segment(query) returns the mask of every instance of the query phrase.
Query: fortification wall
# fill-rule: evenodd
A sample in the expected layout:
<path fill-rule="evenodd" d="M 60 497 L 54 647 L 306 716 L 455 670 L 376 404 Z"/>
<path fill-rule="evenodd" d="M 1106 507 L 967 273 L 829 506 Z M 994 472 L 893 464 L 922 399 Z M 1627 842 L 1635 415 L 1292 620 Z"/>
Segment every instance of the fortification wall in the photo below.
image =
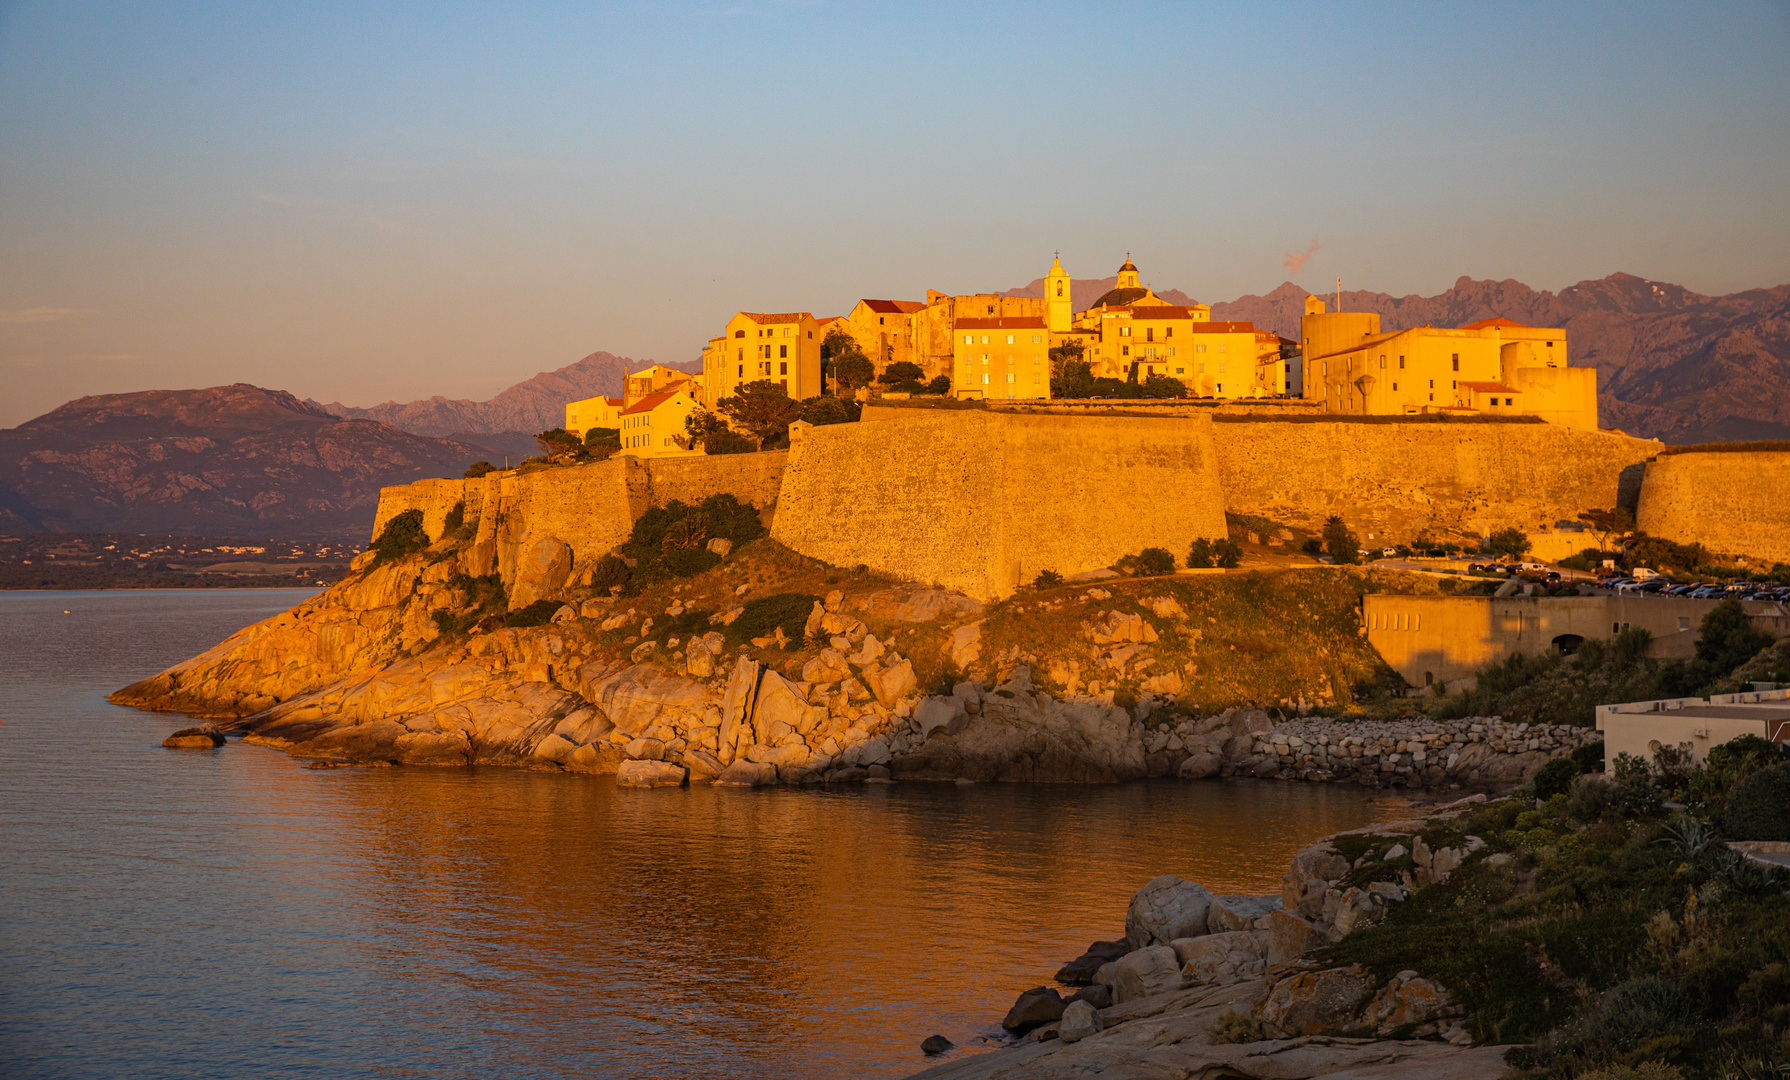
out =
<path fill-rule="evenodd" d="M 579 562 L 594 557 L 625 541 L 641 513 L 674 500 L 692 503 L 722 491 L 763 510 L 774 506 L 788 452 L 776 452 L 661 460 L 626 457 L 582 465 L 520 472 L 495 472 L 472 480 L 429 479 L 382 489 L 373 531 L 375 539 L 392 517 L 411 508 L 423 511 L 425 532 L 433 539 L 441 537 L 448 512 L 463 500 L 465 520 L 477 522 L 473 555 L 467 559 L 469 572 L 499 572 L 506 582 L 512 580 L 519 551 L 542 538 L 555 537 L 570 545 Z"/>
<path fill-rule="evenodd" d="M 1636 526 L 1644 532 L 1684 544 L 1699 543 L 1714 552 L 1743 557 L 1768 565 L 1778 562 L 1790 563 L 1790 453 L 1765 451 L 1670 454 L 1647 462 L 1641 488 Z"/>
<path fill-rule="evenodd" d="M 1534 532 L 1586 510 L 1631 503 L 1643 462 L 1663 449 L 1659 442 L 1547 424 L 1509 423 L 1432 423 L 1292 422 L 1254 419 L 1213 424 L 1227 511 L 1261 516 L 1316 533 L 1329 515 L 1340 515 L 1367 545 L 1407 542 L 1427 530 L 1438 536 L 1468 532 L 1484 535 L 1510 525 Z"/>
<path fill-rule="evenodd" d="M 875 422 L 795 430 L 772 535 L 795 550 L 842 566 L 862 565 L 989 599 L 1007 595 L 1046 568 L 1066 575 L 1107 566 L 1121 556 L 1154 545 L 1182 556 L 1194 538 L 1223 536 L 1224 528 L 1210 420 L 1072 417 L 911 410 L 908 415 Z"/>

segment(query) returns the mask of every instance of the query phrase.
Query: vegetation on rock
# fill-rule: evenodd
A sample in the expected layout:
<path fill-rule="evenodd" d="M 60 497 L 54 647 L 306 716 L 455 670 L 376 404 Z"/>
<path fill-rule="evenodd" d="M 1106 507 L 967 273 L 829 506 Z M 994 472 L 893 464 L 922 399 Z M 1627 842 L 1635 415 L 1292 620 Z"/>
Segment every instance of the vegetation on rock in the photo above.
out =
<path fill-rule="evenodd" d="M 422 550 L 430 545 L 429 538 L 424 530 L 422 510 L 410 509 L 396 515 L 388 521 L 370 548 L 375 554 L 375 563 L 384 562 Z"/>

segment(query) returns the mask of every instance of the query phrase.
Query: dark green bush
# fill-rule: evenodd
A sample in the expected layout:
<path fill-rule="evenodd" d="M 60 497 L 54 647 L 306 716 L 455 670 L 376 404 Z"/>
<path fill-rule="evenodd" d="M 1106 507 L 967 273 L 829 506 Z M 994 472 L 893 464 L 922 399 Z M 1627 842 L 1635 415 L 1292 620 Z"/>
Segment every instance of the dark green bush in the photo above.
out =
<path fill-rule="evenodd" d="M 607 591 L 614 587 L 625 584 L 632 573 L 625 560 L 615 554 L 606 554 L 595 561 L 592 569 L 592 586 L 600 590 Z"/>
<path fill-rule="evenodd" d="M 1242 549 L 1236 542 L 1228 538 L 1224 538 L 1212 543 L 1212 554 L 1215 565 L 1220 568 L 1231 569 L 1238 567 L 1242 556 Z"/>
<path fill-rule="evenodd" d="M 694 575 L 717 565 L 722 559 L 705 547 L 712 538 L 727 538 L 736 548 L 765 534 L 756 510 L 727 493 L 710 496 L 697 506 L 688 506 L 677 500 L 645 512 L 635 523 L 629 540 L 622 545 L 622 552 L 637 563 L 628 586 L 634 589 L 644 583 Z"/>
<path fill-rule="evenodd" d="M 897 386 L 906 382 L 917 382 L 925 377 L 923 369 L 913 362 L 907 361 L 892 362 L 878 377 L 878 381 L 886 385 Z"/>
<path fill-rule="evenodd" d="M 539 599 L 524 607 L 508 613 L 503 620 L 505 625 L 511 627 L 533 627 L 547 624 L 555 613 L 563 606 L 563 601 L 554 599 Z"/>
<path fill-rule="evenodd" d="M 1055 587 L 1063 584 L 1064 579 L 1061 574 L 1054 570 L 1047 569 L 1039 571 L 1032 583 L 1032 587 L 1038 589 Z"/>
<path fill-rule="evenodd" d="M 783 593 L 754 599 L 746 604 L 742 613 L 725 631 L 729 640 L 735 644 L 772 634 L 780 625 L 792 646 L 799 646 L 803 638 L 806 623 L 819 597 L 800 593 Z"/>
<path fill-rule="evenodd" d="M 1137 554 L 1124 556 L 1115 563 L 1115 568 L 1121 572 L 1133 576 L 1155 576 L 1173 573 L 1176 565 L 1174 556 L 1165 549 L 1157 547 L 1147 547 Z"/>
<path fill-rule="evenodd" d="M 376 554 L 375 563 L 383 562 L 420 551 L 428 547 L 430 541 L 423 527 L 423 515 L 421 509 L 410 509 L 397 514 L 387 522 L 380 535 L 370 547 Z"/>
<path fill-rule="evenodd" d="M 831 396 L 819 396 L 803 400 L 800 420 L 818 426 L 856 422 L 860 417 L 862 408 L 858 401 Z"/>
<path fill-rule="evenodd" d="M 1557 795 L 1566 795 L 1581 772 L 1579 764 L 1569 758 L 1558 758 L 1548 762 L 1539 770 L 1533 781 L 1536 798 L 1546 800 Z"/>
<path fill-rule="evenodd" d="M 464 524 L 464 518 L 465 504 L 464 500 L 459 500 L 449 511 L 444 520 L 443 535 L 452 535 L 458 533 Z"/>
<path fill-rule="evenodd" d="M 1196 539 L 1192 542 L 1186 562 L 1187 568 L 1198 569 L 1210 568 L 1214 566 L 1213 546 L 1209 539 L 1202 537 Z"/>
<path fill-rule="evenodd" d="M 1735 840 L 1790 841 L 1790 764 L 1778 764 L 1755 772 L 1737 785 L 1728 795 L 1722 821 L 1724 832 Z"/>
<path fill-rule="evenodd" d="M 463 474 L 463 478 L 470 479 L 478 478 L 497 470 L 493 464 L 484 460 L 477 460 Z"/>
<path fill-rule="evenodd" d="M 926 391 L 931 394 L 942 395 L 950 394 L 952 387 L 952 381 L 950 377 L 945 375 L 940 375 L 929 381 L 926 386 Z"/>
<path fill-rule="evenodd" d="M 1568 797 L 1566 810 L 1570 818 L 1581 823 L 1589 823 L 1599 821 L 1616 808 L 1616 798 L 1613 784 L 1599 777 L 1582 774 L 1573 785 Z"/>
<path fill-rule="evenodd" d="M 1570 756 L 1573 761 L 1577 762 L 1583 774 L 1604 771 L 1605 743 L 1600 740 L 1574 749 Z"/>

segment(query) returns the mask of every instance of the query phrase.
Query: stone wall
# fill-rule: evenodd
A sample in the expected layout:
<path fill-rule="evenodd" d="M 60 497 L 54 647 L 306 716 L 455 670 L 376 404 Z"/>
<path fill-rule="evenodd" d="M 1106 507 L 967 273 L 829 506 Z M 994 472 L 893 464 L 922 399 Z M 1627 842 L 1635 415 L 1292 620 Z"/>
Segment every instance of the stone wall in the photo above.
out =
<path fill-rule="evenodd" d="M 1661 443 L 1546 424 L 1452 422 L 1436 423 L 1292 422 L 1253 418 L 1216 422 L 1213 429 L 1227 511 L 1264 517 L 1316 533 L 1329 515 L 1341 515 L 1367 547 L 1408 542 L 1427 530 L 1437 535 L 1486 534 L 1508 525 L 1534 532 L 1586 510 L 1618 505 L 1627 472 L 1637 478 L 1643 462 L 1663 448 Z"/>
<path fill-rule="evenodd" d="M 989 599 L 1003 597 L 1046 568 L 1068 575 L 1105 566 L 1146 546 L 1165 547 L 1181 559 L 1194 538 L 1222 536 L 1224 529 L 1210 419 L 1102 418 L 911 410 L 912 415 L 876 422 L 796 430 L 772 536 L 796 550 L 841 566 L 861 565 Z"/>
<path fill-rule="evenodd" d="M 1779 562 L 1790 563 L 1790 452 L 1749 452 L 1681 453 L 1661 456 L 1646 463 L 1636 523 L 1642 531 L 1683 544 L 1701 544 L 1715 553 L 1749 558 L 1766 566 Z"/>
<path fill-rule="evenodd" d="M 468 572 L 499 572 L 507 583 L 513 579 L 518 551 L 537 540 L 552 536 L 570 545 L 579 563 L 608 551 L 628 538 L 635 520 L 648 509 L 674 501 L 695 502 L 724 491 L 764 511 L 774 506 L 788 455 L 787 451 L 670 459 L 618 458 L 582 465 L 522 472 L 503 471 L 467 480 L 431 479 L 382 489 L 373 532 L 375 539 L 393 516 L 412 508 L 423 510 L 425 530 L 432 540 L 441 537 L 446 516 L 457 502 L 465 501 L 464 519 L 477 522 L 474 551 L 467 561 Z"/>

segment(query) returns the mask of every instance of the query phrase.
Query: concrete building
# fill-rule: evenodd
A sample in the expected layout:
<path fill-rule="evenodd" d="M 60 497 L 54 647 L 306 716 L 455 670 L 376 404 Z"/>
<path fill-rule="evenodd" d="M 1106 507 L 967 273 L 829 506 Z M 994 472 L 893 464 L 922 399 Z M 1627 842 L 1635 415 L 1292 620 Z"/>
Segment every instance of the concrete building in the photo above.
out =
<path fill-rule="evenodd" d="M 1612 637 L 1629 628 L 1644 628 L 1653 636 L 1646 655 L 1663 659 L 1693 656 L 1703 618 L 1722 601 L 1667 597 L 1615 596 L 1571 597 L 1450 597 L 1369 594 L 1363 598 L 1363 622 L 1369 641 L 1386 661 L 1411 686 L 1451 692 L 1471 686 L 1476 668 L 1516 653 L 1535 655 L 1550 651 L 1570 654 L 1586 639 Z M 1790 636 L 1790 614 L 1778 602 L 1743 602 L 1754 626 L 1776 637 Z"/>
<path fill-rule="evenodd" d="M 1790 747 L 1790 688 L 1701 697 L 1604 705 L 1597 707 L 1595 727 L 1604 734 L 1606 763 L 1611 762 L 1623 752 L 1648 761 L 1659 748 L 1688 748 L 1694 761 L 1703 762 L 1710 748 L 1748 734 Z"/>
<path fill-rule="evenodd" d="M 1050 397 L 1049 336 L 1045 318 L 1035 316 L 983 318 L 959 318 L 954 324 L 953 386 L 957 397 L 992 400 L 1045 399 Z"/>
<path fill-rule="evenodd" d="M 900 362 L 915 362 L 914 323 L 912 316 L 927 305 L 918 301 L 872 299 L 860 299 L 843 321 L 844 327 L 880 376 L 889 365 Z M 824 341 L 827 326 L 818 326 Z"/>
<path fill-rule="evenodd" d="M 703 354 L 702 401 L 710 405 L 732 395 L 739 385 L 759 380 L 780 383 L 789 397 L 799 400 L 820 395 L 823 389 L 820 358 L 821 330 L 818 322 L 810 312 L 768 313 L 739 312 L 729 320 L 723 333 L 710 341 Z"/>
<path fill-rule="evenodd" d="M 598 396 L 567 403 L 564 430 L 582 439 L 594 428 L 620 429 L 620 413 L 625 404 L 624 399 L 619 397 Z"/>
<path fill-rule="evenodd" d="M 1428 326 L 1382 334 L 1377 313 L 1326 312 L 1323 299 L 1308 296 L 1302 322 L 1303 392 L 1306 399 L 1322 401 L 1327 412 L 1357 415 L 1409 415 L 1436 413 L 1536 416 L 1550 423 L 1597 430 L 1596 369 L 1570 367 L 1564 330 L 1528 327 L 1503 318 L 1484 320 L 1453 329 Z"/>

